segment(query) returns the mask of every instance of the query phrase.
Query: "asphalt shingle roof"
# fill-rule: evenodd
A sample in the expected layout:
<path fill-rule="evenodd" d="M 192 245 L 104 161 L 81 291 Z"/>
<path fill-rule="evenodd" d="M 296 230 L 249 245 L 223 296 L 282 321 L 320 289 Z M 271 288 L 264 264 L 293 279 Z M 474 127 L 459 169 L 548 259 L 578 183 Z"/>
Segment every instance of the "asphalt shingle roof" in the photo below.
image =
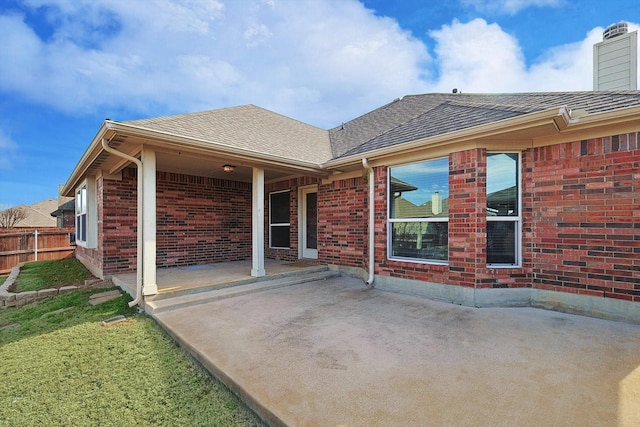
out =
<path fill-rule="evenodd" d="M 588 113 L 598 113 L 621 108 L 640 105 L 640 91 L 618 91 L 596 92 L 583 92 L 531 93 L 505 94 L 427 94 L 406 96 L 335 128 L 329 130 L 334 158 L 365 153 L 372 150 L 398 145 L 419 139 L 448 133 L 547 109 L 565 107 L 574 110 L 584 110 Z"/>
<path fill-rule="evenodd" d="M 319 164 L 330 160 L 332 155 L 327 131 L 253 105 L 240 106 L 200 112 L 123 122 L 123 123 L 157 131 L 166 132 L 186 137 L 193 138 L 227 146 L 280 157 Z"/>
<path fill-rule="evenodd" d="M 226 146 L 320 165 L 330 160 L 351 155 L 363 154 L 373 150 L 395 146 L 421 139 L 449 133 L 544 110 L 563 107 L 573 110 L 584 110 L 588 113 L 598 113 L 627 107 L 640 105 L 640 91 L 587 91 L 583 92 L 568 92 L 496 94 L 449 94 L 435 93 L 405 96 L 368 113 L 327 131 L 253 105 L 246 105 L 194 113 L 123 122 L 135 126 L 197 139 Z"/>

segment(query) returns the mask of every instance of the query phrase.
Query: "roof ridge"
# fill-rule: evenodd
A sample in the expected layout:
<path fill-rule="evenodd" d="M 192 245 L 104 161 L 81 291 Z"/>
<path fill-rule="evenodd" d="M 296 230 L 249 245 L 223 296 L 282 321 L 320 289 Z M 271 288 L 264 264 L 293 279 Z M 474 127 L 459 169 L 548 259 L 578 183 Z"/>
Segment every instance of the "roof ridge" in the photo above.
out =
<path fill-rule="evenodd" d="M 536 107 L 541 104 L 532 104 L 528 106 L 519 104 L 507 103 L 492 103 L 484 101 L 480 102 L 473 101 L 471 102 L 455 99 L 444 101 L 441 105 L 446 104 L 452 105 L 467 106 L 477 108 L 484 108 L 496 110 L 507 111 L 511 111 L 530 112 L 537 109 Z"/>
<path fill-rule="evenodd" d="M 206 116 L 212 113 L 235 110 L 252 108 L 257 111 L 261 111 L 281 117 L 287 120 L 287 121 L 296 122 L 307 127 L 314 128 L 328 133 L 328 130 L 285 115 L 266 108 L 250 103 L 239 105 L 219 108 L 200 111 L 155 117 L 151 117 L 143 119 L 130 120 L 119 122 L 124 124 L 135 125 L 138 123 L 153 123 L 169 119 L 173 119 L 177 120 L 188 117 L 201 117 Z"/>
<path fill-rule="evenodd" d="M 120 123 L 133 124 L 136 122 L 151 121 L 155 121 L 164 119 L 177 118 L 189 116 L 199 116 L 207 114 L 218 111 L 224 110 L 237 109 L 249 106 L 256 106 L 252 104 L 243 104 L 241 105 L 237 105 L 226 107 L 216 108 L 200 111 L 195 111 L 186 113 L 170 114 L 161 116 L 149 117 L 137 119 L 121 121 L 116 121 Z"/>

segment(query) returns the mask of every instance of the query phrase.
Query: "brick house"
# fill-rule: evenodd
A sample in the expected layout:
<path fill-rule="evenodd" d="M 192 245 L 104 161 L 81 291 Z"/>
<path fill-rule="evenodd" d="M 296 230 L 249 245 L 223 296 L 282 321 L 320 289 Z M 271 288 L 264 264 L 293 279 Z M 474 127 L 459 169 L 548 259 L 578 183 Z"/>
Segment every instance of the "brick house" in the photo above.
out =
<path fill-rule="evenodd" d="M 56 228 L 66 228 L 75 226 L 75 200 L 71 199 L 59 205 L 57 209 L 49 214 L 56 219 Z"/>
<path fill-rule="evenodd" d="M 406 96 L 330 130 L 320 129 L 251 105 L 173 116 L 125 122 L 105 120 L 65 185 L 62 194 L 76 197 L 77 256 L 99 277 L 137 270 L 142 295 L 156 294 L 156 268 L 251 259 L 253 276 L 265 275 L 264 258 L 284 260 L 312 259 L 363 279 L 379 289 L 415 294 L 470 306 L 534 306 L 640 322 L 640 140 L 640 91 L 598 92 L 495 94 L 430 94 Z"/>

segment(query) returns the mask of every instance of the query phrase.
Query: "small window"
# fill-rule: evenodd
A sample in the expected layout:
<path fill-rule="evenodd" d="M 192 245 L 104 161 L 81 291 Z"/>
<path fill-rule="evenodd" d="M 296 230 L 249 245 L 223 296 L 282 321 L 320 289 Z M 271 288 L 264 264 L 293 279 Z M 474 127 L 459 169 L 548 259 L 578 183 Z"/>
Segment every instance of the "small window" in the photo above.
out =
<path fill-rule="evenodd" d="M 390 259 L 413 260 L 440 263 L 448 262 L 449 164 L 448 157 L 424 162 L 394 167 L 390 168 L 389 179 L 389 246 L 388 251 Z"/>
<path fill-rule="evenodd" d="M 86 243 L 87 239 L 87 186 L 86 184 L 77 190 L 76 195 L 76 241 L 80 243 Z"/>
<path fill-rule="evenodd" d="M 519 153 L 488 153 L 487 158 L 487 251 L 487 265 L 494 267 L 512 267 L 520 264 L 520 231 L 521 217 L 520 212 Z"/>
<path fill-rule="evenodd" d="M 284 192 L 270 193 L 270 203 L 269 207 L 270 219 L 269 229 L 270 231 L 270 248 L 290 248 L 290 191 L 286 191 Z"/>
<path fill-rule="evenodd" d="M 97 236 L 98 232 L 97 215 L 96 190 L 95 179 L 92 177 L 88 177 L 81 186 L 77 188 L 75 196 L 75 240 L 78 245 L 89 248 L 95 248 L 97 245 Z"/>

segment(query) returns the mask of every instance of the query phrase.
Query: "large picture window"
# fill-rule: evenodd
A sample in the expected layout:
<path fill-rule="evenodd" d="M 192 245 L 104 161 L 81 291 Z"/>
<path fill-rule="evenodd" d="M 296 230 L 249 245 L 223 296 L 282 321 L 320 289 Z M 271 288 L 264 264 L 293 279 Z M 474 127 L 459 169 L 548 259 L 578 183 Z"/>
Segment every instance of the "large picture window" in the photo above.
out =
<path fill-rule="evenodd" d="M 446 263 L 448 259 L 449 170 L 449 160 L 444 158 L 390 168 L 388 188 L 389 188 L 389 229 L 388 248 L 389 258 L 394 259 L 440 263 Z"/>
<path fill-rule="evenodd" d="M 270 193 L 269 218 L 270 242 L 270 248 L 290 248 L 290 191 L 286 191 L 284 192 Z"/>
<path fill-rule="evenodd" d="M 518 153 L 488 153 L 487 159 L 487 264 L 491 267 L 512 267 L 520 264 L 520 231 L 521 227 L 520 198 L 520 179 L 519 174 L 520 162 Z"/>

